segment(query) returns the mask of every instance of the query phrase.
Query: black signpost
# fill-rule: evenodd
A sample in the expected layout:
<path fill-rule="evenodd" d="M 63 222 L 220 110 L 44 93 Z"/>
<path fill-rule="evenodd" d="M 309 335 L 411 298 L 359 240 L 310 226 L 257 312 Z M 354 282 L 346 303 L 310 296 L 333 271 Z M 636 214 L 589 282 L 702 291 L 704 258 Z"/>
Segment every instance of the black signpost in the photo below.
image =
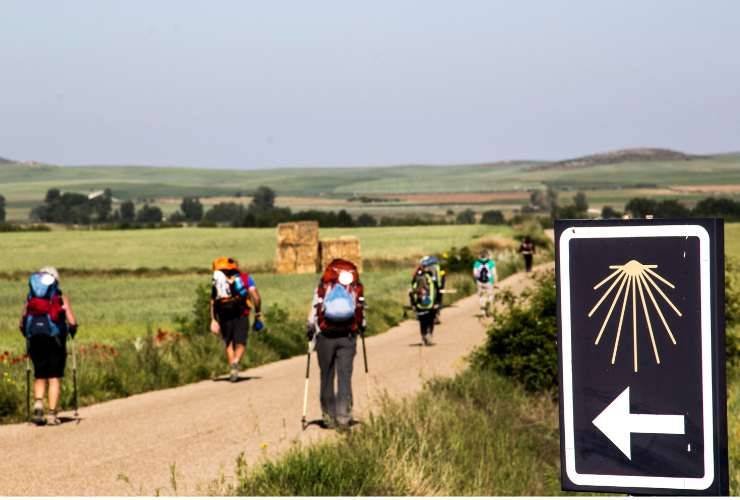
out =
<path fill-rule="evenodd" d="M 723 221 L 711 219 L 654 220 L 599 220 L 555 221 L 560 367 L 561 478 L 563 490 L 617 492 L 636 494 L 728 495 L 728 481 L 724 347 L 724 302 Z"/>

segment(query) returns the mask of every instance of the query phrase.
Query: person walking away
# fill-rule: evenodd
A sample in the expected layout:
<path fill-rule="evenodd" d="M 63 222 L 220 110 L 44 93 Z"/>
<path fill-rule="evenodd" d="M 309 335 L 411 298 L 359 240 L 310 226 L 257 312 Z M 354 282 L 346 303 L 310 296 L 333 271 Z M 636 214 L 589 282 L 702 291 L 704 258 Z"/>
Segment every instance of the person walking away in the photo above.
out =
<path fill-rule="evenodd" d="M 28 353 L 34 366 L 34 382 L 33 386 L 34 400 L 31 421 L 38 425 L 59 425 L 61 421 L 58 416 L 58 406 L 67 357 L 66 344 L 68 335 L 74 337 L 78 328 L 78 323 L 68 296 L 62 293 L 59 282 L 59 272 L 53 267 L 47 266 L 32 274 L 29 280 L 29 292 L 23 310 L 20 323 L 20 329 L 26 339 Z M 48 389 L 48 419 L 44 413 L 44 397 Z"/>
<path fill-rule="evenodd" d="M 421 268 L 417 268 L 411 286 L 409 293 L 410 304 L 415 313 L 420 326 L 421 339 L 424 345 L 431 345 L 436 316 L 436 312 L 439 307 L 436 297 L 437 293 L 436 287 L 431 273 Z"/>
<path fill-rule="evenodd" d="M 525 264 L 525 268 L 527 273 L 531 272 L 533 259 L 533 256 L 536 252 L 534 244 L 531 240 L 529 236 L 525 236 L 523 241 L 520 246 L 518 251 L 523 256 Z"/>
<path fill-rule="evenodd" d="M 254 330 L 258 331 L 262 329 L 261 314 L 261 298 L 252 276 L 240 271 L 236 260 L 228 257 L 222 257 L 214 260 L 212 264 L 213 275 L 210 305 L 211 325 L 211 332 L 215 335 L 220 334 L 224 342 L 227 361 L 230 370 L 229 381 L 238 382 L 239 364 L 246 350 L 249 327 L 250 304 L 254 306 L 255 312 Z"/>
<path fill-rule="evenodd" d="M 427 273 L 432 277 L 434 286 L 434 298 L 435 302 L 434 315 L 434 324 L 440 324 L 441 320 L 440 316 L 441 312 L 443 295 L 441 290 L 444 289 L 446 277 L 446 272 L 442 270 L 440 260 L 435 256 L 426 256 L 421 259 L 419 267 L 426 273 Z"/>
<path fill-rule="evenodd" d="M 356 354 L 357 334 L 363 334 L 366 326 L 364 291 L 357 268 L 352 262 L 342 259 L 335 259 L 326 267 L 315 290 L 307 321 L 307 334 L 309 341 L 315 343 L 320 370 L 320 400 L 324 425 L 328 428 L 337 428 L 341 431 L 348 431 L 352 418 L 352 408 L 353 404 L 352 385 L 353 360 Z"/>
<path fill-rule="evenodd" d="M 491 313 L 491 307 L 493 300 L 493 285 L 498 281 L 496 266 L 495 262 L 490 257 L 490 252 L 484 248 L 480 253 L 478 259 L 474 262 L 473 269 L 473 276 L 476 283 L 478 292 L 480 309 L 482 315 L 488 317 Z"/>

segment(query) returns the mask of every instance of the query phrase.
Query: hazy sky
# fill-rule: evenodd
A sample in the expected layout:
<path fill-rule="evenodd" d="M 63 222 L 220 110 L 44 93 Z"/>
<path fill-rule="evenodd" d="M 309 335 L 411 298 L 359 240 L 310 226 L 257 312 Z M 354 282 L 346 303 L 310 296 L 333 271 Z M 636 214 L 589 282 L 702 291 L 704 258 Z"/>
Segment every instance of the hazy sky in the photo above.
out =
<path fill-rule="evenodd" d="M 637 146 L 669 147 L 694 153 L 740 150 L 740 1 L 691 1 L 493 0 L 234 1 L 3 0 L 0 14 L 0 156 L 65 164 L 136 164 L 255 168 L 285 166 L 476 162 L 523 158 L 556 159 L 609 149 Z"/>

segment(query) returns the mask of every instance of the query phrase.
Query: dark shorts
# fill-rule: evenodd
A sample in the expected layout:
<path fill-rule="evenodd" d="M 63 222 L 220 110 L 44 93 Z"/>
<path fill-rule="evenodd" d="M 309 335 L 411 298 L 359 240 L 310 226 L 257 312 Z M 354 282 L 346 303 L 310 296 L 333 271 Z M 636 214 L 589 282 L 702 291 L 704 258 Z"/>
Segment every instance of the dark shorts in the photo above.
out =
<path fill-rule="evenodd" d="M 34 375 L 36 379 L 63 378 L 65 369 L 67 353 L 66 352 L 66 338 L 59 336 L 36 335 L 31 337 L 29 345 L 29 353 L 34 366 Z"/>
<path fill-rule="evenodd" d="M 246 345 L 249 327 L 249 317 L 239 317 L 237 318 L 220 320 L 219 322 L 222 338 L 227 346 L 231 344 L 238 345 Z"/>

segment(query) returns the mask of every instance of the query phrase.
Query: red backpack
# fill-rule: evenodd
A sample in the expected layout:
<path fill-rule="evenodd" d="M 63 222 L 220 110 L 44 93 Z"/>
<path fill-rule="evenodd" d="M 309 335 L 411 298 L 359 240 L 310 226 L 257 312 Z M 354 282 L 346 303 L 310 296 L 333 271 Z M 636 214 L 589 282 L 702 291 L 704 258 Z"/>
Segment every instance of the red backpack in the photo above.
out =
<path fill-rule="evenodd" d="M 55 336 L 61 333 L 60 325 L 63 325 L 65 320 L 63 304 L 57 281 L 51 275 L 44 273 L 33 273 L 29 279 L 29 289 L 24 316 L 22 322 L 24 329 L 24 335 L 28 337 L 41 334 Z"/>
<path fill-rule="evenodd" d="M 360 280 L 358 270 L 352 262 L 342 259 L 336 259 L 329 263 L 321 277 L 317 291 L 319 299 L 317 306 L 317 314 L 319 329 L 323 332 L 334 332 L 341 333 L 346 332 L 357 333 L 363 327 L 364 319 L 364 288 Z M 355 310 L 350 310 L 350 305 Z"/>

